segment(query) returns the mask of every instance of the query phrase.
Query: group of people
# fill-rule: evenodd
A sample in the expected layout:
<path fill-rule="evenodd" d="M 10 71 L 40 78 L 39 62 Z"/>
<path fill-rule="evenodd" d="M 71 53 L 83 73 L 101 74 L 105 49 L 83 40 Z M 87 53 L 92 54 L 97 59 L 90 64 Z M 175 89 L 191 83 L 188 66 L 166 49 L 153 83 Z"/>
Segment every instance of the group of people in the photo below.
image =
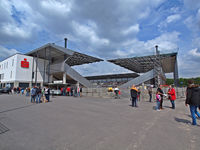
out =
<path fill-rule="evenodd" d="M 156 106 L 157 111 L 159 111 L 163 109 L 163 97 L 167 95 L 166 94 L 165 95 L 162 89 L 162 86 L 160 85 L 156 92 L 156 96 L 157 108 Z M 170 101 L 172 106 L 171 107 L 172 109 L 176 109 L 175 108 L 176 92 L 174 88 L 174 85 L 170 85 L 168 89 L 168 90 L 167 94 L 168 98 Z M 152 96 L 153 95 L 149 96 L 152 97 Z M 151 93 L 152 95 L 152 92 Z"/>
<path fill-rule="evenodd" d="M 38 103 L 36 104 L 43 102 L 49 102 L 50 100 L 50 89 L 46 86 L 45 88 L 41 89 L 41 87 L 34 86 L 31 90 L 30 92 L 31 94 L 31 103 Z"/>
<path fill-rule="evenodd" d="M 70 87 L 68 86 L 67 88 L 63 87 L 62 89 L 61 87 L 61 92 L 63 96 L 73 96 L 77 97 L 78 95 L 78 97 L 82 96 L 82 87 Z"/>
<path fill-rule="evenodd" d="M 188 106 L 189 106 L 192 119 L 192 125 L 197 125 L 196 119 L 196 115 L 199 119 L 200 117 L 200 113 L 198 112 L 198 108 L 200 111 L 200 86 L 193 83 L 195 82 L 191 80 L 188 81 L 188 86 L 186 90 L 186 96 L 185 105 Z M 176 92 L 174 86 L 175 85 L 170 85 L 168 89 L 167 94 L 164 93 L 162 89 L 162 87 L 161 85 L 157 88 L 156 93 L 156 99 L 155 97 L 156 103 L 156 110 L 159 111 L 163 109 L 163 98 L 165 97 L 169 98 L 168 99 L 171 103 L 171 108 L 174 109 L 175 109 Z M 132 103 L 132 107 L 138 107 L 137 102 L 138 89 L 133 84 L 130 91 Z M 153 87 L 150 86 L 148 89 L 149 98 L 149 102 L 152 102 L 152 96 L 153 90 L 152 92 Z"/>

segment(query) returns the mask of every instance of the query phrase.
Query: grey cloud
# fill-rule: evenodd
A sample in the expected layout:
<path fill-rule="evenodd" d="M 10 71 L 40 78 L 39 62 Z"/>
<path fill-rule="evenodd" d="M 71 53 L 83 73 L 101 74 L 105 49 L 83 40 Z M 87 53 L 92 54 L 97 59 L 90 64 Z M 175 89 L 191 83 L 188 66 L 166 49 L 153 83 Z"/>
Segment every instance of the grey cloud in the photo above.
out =
<path fill-rule="evenodd" d="M 150 2 L 149 0 L 138 1 L 120 0 L 116 0 L 106 1 L 108 0 L 96 1 L 92 0 L 82 1 L 78 0 L 70 1 L 63 0 L 59 1 L 54 0 L 50 1 L 45 1 L 37 0 L 33 1 L 29 0 L 27 1 L 23 0 L 18 2 L 15 1 L 11 1 L 15 6 L 18 10 L 24 13 L 24 26 L 22 25 L 23 30 L 28 31 L 24 29 L 26 26 L 25 21 L 36 25 L 35 27 L 29 27 L 28 32 L 35 33 L 31 31 L 38 31 L 43 30 L 51 36 L 58 37 L 63 37 L 67 34 L 72 36 L 76 39 L 81 38 L 81 39 L 77 41 L 84 45 L 83 43 L 90 45 L 90 49 L 96 50 L 101 57 L 105 52 L 110 51 L 114 52 L 116 49 L 120 48 L 120 44 L 128 39 L 135 38 L 137 34 L 124 35 L 122 31 L 127 29 L 136 24 L 138 20 L 142 19 L 148 16 L 151 9 L 156 7 L 165 0 L 155 0 Z M 76 22 L 83 25 L 87 25 L 91 21 L 95 23 L 98 27 L 94 31 L 98 39 L 107 39 L 111 42 L 107 45 L 103 42 L 100 44 L 95 45 L 91 43 L 88 39 L 77 34 L 76 30 L 72 22 Z M 32 36 L 36 37 L 38 35 L 34 34 L 29 36 Z M 25 40 L 25 39 L 19 37 L 18 39 Z M 8 36 L 8 39 L 13 38 Z M 53 7 L 54 3 L 56 5 Z"/>
<path fill-rule="evenodd" d="M 199 77 L 200 73 L 200 69 L 198 69 L 200 64 L 200 60 L 198 56 L 195 56 L 191 54 L 190 53 L 189 51 L 187 54 L 179 55 L 178 57 L 178 61 L 179 71 L 180 77 Z"/>
<path fill-rule="evenodd" d="M 0 60 L 1 60 L 5 58 L 14 54 L 18 53 L 18 51 L 14 49 L 8 49 L 0 45 Z"/>

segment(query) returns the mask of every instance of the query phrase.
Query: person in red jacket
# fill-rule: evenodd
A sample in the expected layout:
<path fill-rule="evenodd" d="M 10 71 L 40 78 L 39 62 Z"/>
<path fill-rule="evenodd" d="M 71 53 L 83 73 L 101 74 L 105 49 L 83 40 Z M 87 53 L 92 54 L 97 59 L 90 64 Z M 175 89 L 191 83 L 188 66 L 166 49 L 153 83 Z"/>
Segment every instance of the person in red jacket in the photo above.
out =
<path fill-rule="evenodd" d="M 168 91 L 168 97 L 172 105 L 172 109 L 175 109 L 175 106 L 176 94 L 174 87 L 174 85 L 170 85 Z"/>

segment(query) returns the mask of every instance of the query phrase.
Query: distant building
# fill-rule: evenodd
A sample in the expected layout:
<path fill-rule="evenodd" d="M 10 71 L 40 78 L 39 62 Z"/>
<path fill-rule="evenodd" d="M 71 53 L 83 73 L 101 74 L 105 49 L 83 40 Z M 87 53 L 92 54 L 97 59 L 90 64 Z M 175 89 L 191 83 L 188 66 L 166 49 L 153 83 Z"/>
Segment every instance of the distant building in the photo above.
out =
<path fill-rule="evenodd" d="M 30 87 L 35 85 L 39 86 L 48 85 L 52 86 L 59 83 L 60 85 L 65 86 L 70 83 L 75 85 L 80 84 L 86 87 L 91 87 L 91 83 L 72 68 L 70 67 L 72 66 L 91 63 L 95 62 L 102 61 L 101 59 L 86 55 L 69 49 L 58 46 L 54 44 L 48 44 L 29 52 L 26 54 L 16 54 L 7 58 L 0 62 L 0 87 L 4 87 L 8 86 L 15 87 Z"/>

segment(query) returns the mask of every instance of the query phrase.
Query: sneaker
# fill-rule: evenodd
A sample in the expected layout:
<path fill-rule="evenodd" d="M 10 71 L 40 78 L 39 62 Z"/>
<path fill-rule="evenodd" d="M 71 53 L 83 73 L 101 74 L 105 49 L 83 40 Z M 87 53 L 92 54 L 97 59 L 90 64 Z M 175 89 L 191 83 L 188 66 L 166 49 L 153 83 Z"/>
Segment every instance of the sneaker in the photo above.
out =
<path fill-rule="evenodd" d="M 192 123 L 193 126 L 197 126 L 197 124 Z"/>
<path fill-rule="evenodd" d="M 159 109 L 157 109 L 157 111 L 162 111 Z"/>

